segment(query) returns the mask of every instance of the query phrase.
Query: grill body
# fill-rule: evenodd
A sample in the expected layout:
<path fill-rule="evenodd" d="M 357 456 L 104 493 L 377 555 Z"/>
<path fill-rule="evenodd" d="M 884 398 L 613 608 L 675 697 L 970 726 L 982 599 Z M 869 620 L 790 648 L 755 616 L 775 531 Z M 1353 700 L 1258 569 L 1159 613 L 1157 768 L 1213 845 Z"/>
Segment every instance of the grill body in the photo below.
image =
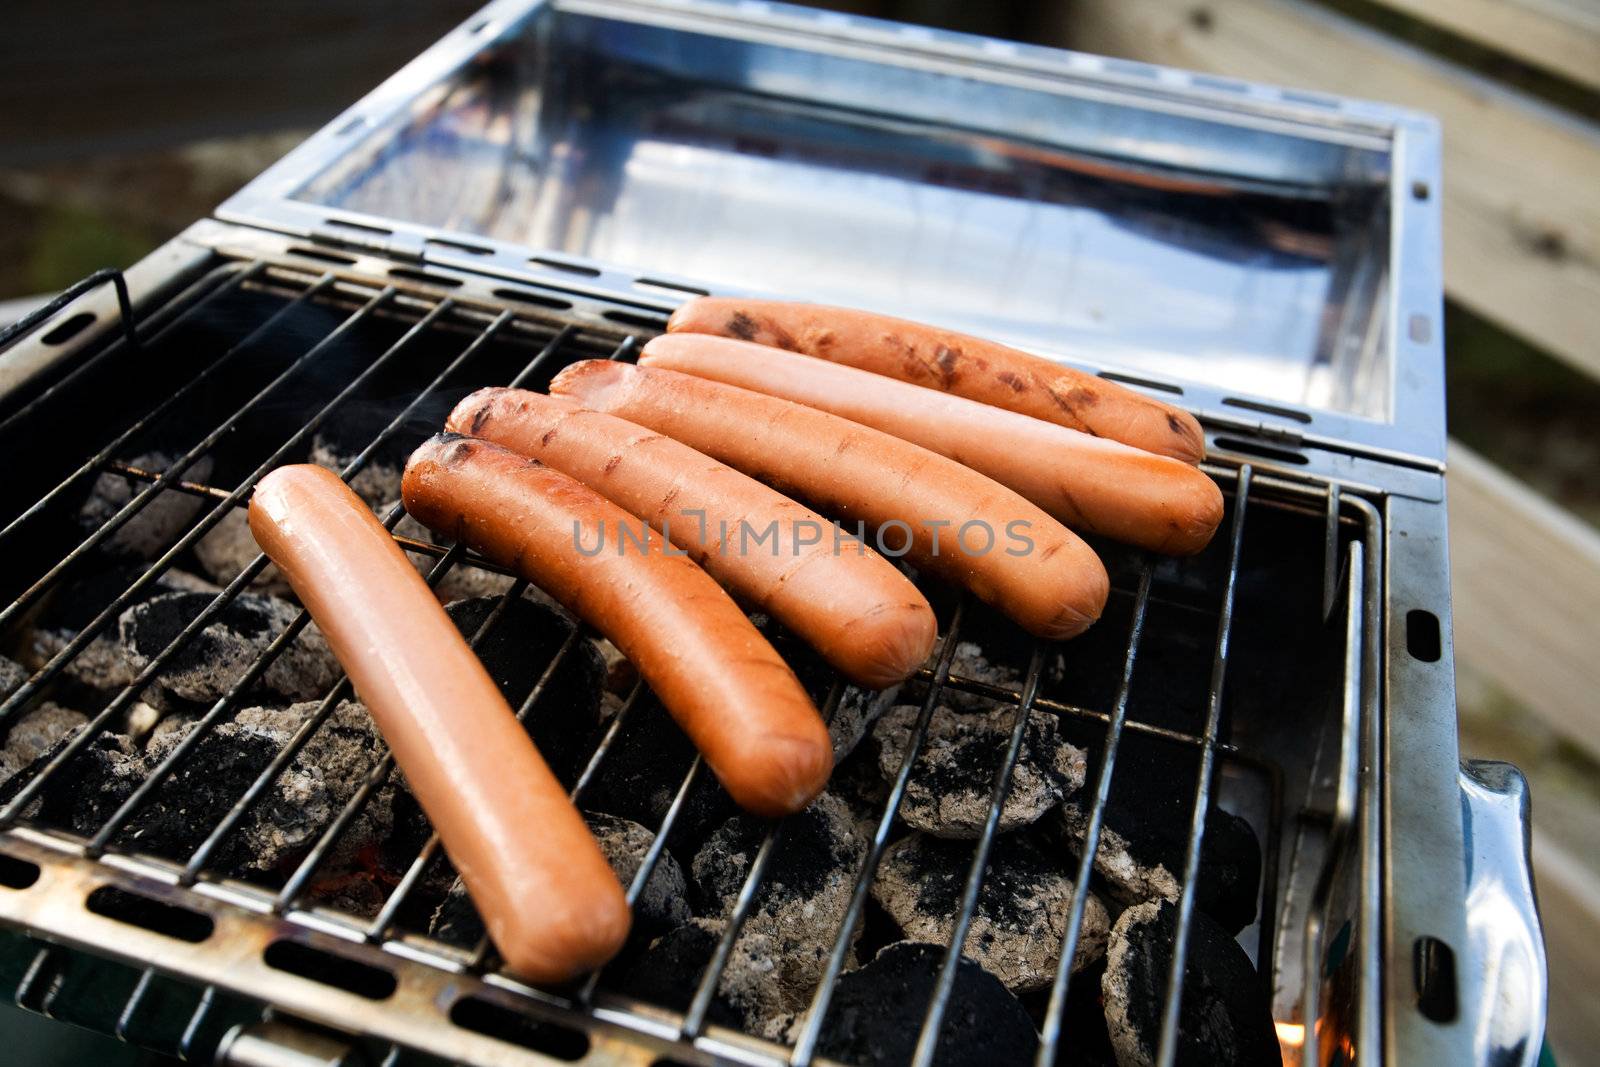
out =
<path fill-rule="evenodd" d="M 1155 334 L 1092 352 L 1106 375 L 1173 394 L 1203 419 L 1230 515 L 1210 550 L 1192 561 L 1160 561 L 1106 546 L 1116 594 L 1092 641 L 1066 644 L 1060 678 L 1046 671 L 1047 654 L 969 604 L 940 599 L 942 649 L 970 639 L 1009 657 L 1017 683 L 1000 686 L 953 671 L 948 654 L 924 672 L 924 718 L 945 691 L 985 697 L 1014 716 L 1056 715 L 1091 752 L 1090 811 L 1098 814 L 1158 751 L 1182 768 L 1184 800 L 1168 816 L 1192 852 L 1201 847 L 1205 810 L 1221 806 L 1249 821 L 1264 849 L 1257 922 L 1240 937 L 1266 981 L 1290 1061 L 1505 1062 L 1537 1054 L 1544 970 L 1525 853 L 1525 796 L 1514 770 L 1457 765 L 1450 647 L 1439 364 L 1435 138 L 1427 120 L 1358 104 L 1212 85 L 1091 60 L 762 6 L 494 3 L 225 206 L 127 273 L 134 332 L 111 286 L 91 288 L 12 340 L 0 362 L 5 444 L 47 456 L 8 492 L 7 632 L 62 593 L 110 525 L 63 539 L 52 515 L 99 473 L 117 473 L 149 496 L 198 498 L 202 509 L 162 556 L 176 561 L 275 464 L 300 459 L 317 429 L 356 420 L 374 426 L 348 475 L 440 421 L 443 398 L 470 384 L 541 383 L 572 358 L 626 358 L 686 292 L 739 290 L 724 278 L 741 263 L 780 260 L 755 282 L 916 313 L 871 261 L 809 288 L 795 265 L 840 252 L 793 236 L 805 219 L 829 217 L 804 182 L 828 161 L 857 178 L 831 216 L 872 211 L 873 182 L 916 182 L 988 211 L 927 274 L 931 292 L 973 291 L 937 317 L 1041 348 L 1082 323 L 1027 294 L 992 323 L 967 319 L 995 285 L 974 255 L 1016 243 L 997 193 L 1050 204 L 1078 195 L 1046 224 L 1071 232 L 1097 180 L 1137 191 L 1104 209 L 1122 227 L 1170 234 L 1184 208 L 1227 194 L 1239 210 L 1199 242 L 1214 265 L 1186 293 L 1200 307 L 1261 279 L 1211 375 L 1205 351 L 1152 363 Z M 316 900 L 317 874 L 390 768 L 383 763 L 291 873 L 267 887 L 228 877 L 214 861 L 283 762 L 263 770 L 181 855 L 154 855 L 127 831 L 201 747 L 195 743 L 84 832 L 65 833 L 28 808 L 67 756 L 0 805 L 0 919 L 35 938 L 15 979 L 20 1003 L 71 1017 L 66 950 L 118 960 L 126 989 L 110 1028 L 137 1039 L 145 1021 L 165 1017 L 163 1047 L 241 1062 L 296 1042 L 479 1062 L 810 1062 L 844 957 L 842 936 L 811 1005 L 812 1024 L 778 1045 L 707 1022 L 741 912 L 684 1011 L 624 996 L 604 974 L 575 990 L 535 990 L 497 972 L 484 946 L 466 952 L 423 936 L 405 907 L 438 852 L 428 838 L 373 915 L 356 915 Z M 777 251 L 723 237 L 696 253 L 665 146 L 689 139 L 741 211 L 777 159 Z M 946 104 L 951 77 L 971 90 L 965 106 L 1008 124 L 985 138 L 920 114 L 858 116 L 862 95 L 918 85 Z M 234 468 L 211 478 L 189 463 L 144 470 L 130 446 L 175 419 L 198 457 L 245 442 Z M 1328 335 L 1302 337 L 1261 377 L 1272 310 L 1299 286 L 1317 294 Z M 1262 235 L 1282 258 L 1315 238 L 1316 269 L 1272 258 L 1256 272 L 1227 273 Z M 0 707 L 0 717 L 22 714 L 81 651 L 69 648 Z M 720 80 L 685 112 L 660 101 L 687 69 L 718 70 Z M 436 576 L 483 565 L 457 548 L 403 538 Z M 658 858 L 703 771 L 686 760 L 677 799 L 656 827 Z M 633 123 L 577 120 L 609 86 L 629 103 Z M 749 910 L 784 836 L 770 827 L 739 907 Z M 601 783 L 627 717 L 596 745 L 578 791 Z M 1071 1046 L 1060 981 L 1045 1019 L 1045 1049 Z M 958 918 L 970 919 L 990 840 L 980 840 Z M 884 137 L 864 162 L 840 114 Z M 243 683 L 200 720 L 225 724 L 246 698 Z M 138 695 L 137 679 L 90 726 L 109 727 Z M 949 987 L 930 998 L 921 1028 L 937 1038 Z M 177 978 L 205 991 L 175 1011 L 167 984 Z M 863 910 L 871 863 L 856 873 L 850 924 Z M 1063 159 L 1022 149 L 1071 134 Z M 118 589 L 102 611 L 114 619 L 136 589 Z M 876 225 L 883 239 L 915 240 L 892 219 Z M 880 848 L 894 821 L 887 807 L 871 830 Z M 266 1007 L 267 1028 L 226 1028 Z M 249 574 L 217 594 L 217 610 L 242 592 Z M 1040 101 L 1076 101 L 1067 124 Z M 287 1018 L 339 1032 L 308 1036 Z"/>

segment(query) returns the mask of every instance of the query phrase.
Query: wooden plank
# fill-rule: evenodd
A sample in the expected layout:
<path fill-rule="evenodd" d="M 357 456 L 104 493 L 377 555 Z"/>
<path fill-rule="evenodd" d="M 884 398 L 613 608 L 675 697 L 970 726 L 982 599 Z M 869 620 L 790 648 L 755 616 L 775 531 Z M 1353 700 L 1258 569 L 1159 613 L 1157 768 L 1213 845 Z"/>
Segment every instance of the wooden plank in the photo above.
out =
<path fill-rule="evenodd" d="M 1447 456 L 1455 650 L 1457 658 L 1472 665 L 1570 741 L 1600 759 L 1600 577 L 1600 534 L 1464 447 L 1452 442 Z"/>
<path fill-rule="evenodd" d="M 1382 4 L 1448 30 L 1481 45 L 1589 87 L 1600 88 L 1600 6 L 1556 0 L 1378 0 Z"/>
<path fill-rule="evenodd" d="M 1600 987 L 1600 904 L 1600 880 L 1593 867 L 1566 851 L 1548 835 L 1536 831 L 1533 844 L 1535 876 L 1546 947 L 1549 980 L 1548 1037 L 1558 1063 L 1569 1064 L 1590 1062 L 1600 1042 L 1600 1019 L 1594 1009 L 1595 990 Z M 1534 793 L 1534 810 L 1538 811 L 1538 794 Z"/>
<path fill-rule="evenodd" d="M 1600 136 L 1594 129 L 1330 13 L 1292 0 L 1078 0 L 1066 30 L 1072 45 L 1083 50 L 1350 96 L 1391 101 L 1439 116 L 1443 130 L 1443 212 L 1446 289 L 1453 298 L 1594 376 L 1600 373 L 1600 211 L 1595 175 L 1600 175 Z"/>

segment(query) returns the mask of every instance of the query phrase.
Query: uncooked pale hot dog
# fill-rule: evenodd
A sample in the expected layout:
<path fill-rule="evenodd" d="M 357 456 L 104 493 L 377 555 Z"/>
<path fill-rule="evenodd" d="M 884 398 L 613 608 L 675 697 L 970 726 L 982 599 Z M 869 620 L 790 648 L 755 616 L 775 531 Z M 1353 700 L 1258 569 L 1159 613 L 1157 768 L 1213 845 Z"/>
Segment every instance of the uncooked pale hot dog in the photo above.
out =
<path fill-rule="evenodd" d="M 547 767 L 495 684 L 396 543 L 359 497 L 328 469 L 308 465 L 279 468 L 261 480 L 252 497 L 248 520 L 257 542 L 284 574 L 321 629 L 392 750 L 397 764 L 435 827 L 508 967 L 534 982 L 558 982 L 602 965 L 624 944 L 630 920 L 623 889 L 565 790 Z"/>
<path fill-rule="evenodd" d="M 1206 547 L 1222 518 L 1223 498 L 1215 483 L 1195 466 L 1044 421 L 836 363 L 749 342 L 709 335 L 680 333 L 656 337 L 644 347 L 639 364 L 683 372 L 805 404 L 919 444 L 981 472 L 1023 495 L 1068 525 L 1167 554 L 1192 554 Z"/>
<path fill-rule="evenodd" d="M 1055 423 L 1191 463 L 1204 459 L 1204 437 L 1198 422 L 1187 413 L 1104 379 L 992 342 L 947 330 L 857 310 L 778 301 L 707 297 L 693 299 L 678 308 L 669 320 L 668 331 L 713 334 L 751 341 L 841 363 Z"/>
<path fill-rule="evenodd" d="M 489 387 L 469 395 L 451 412 L 446 429 L 487 439 L 574 477 L 665 534 L 716 579 L 758 609 L 769 613 L 813 646 L 852 681 L 877 689 L 902 682 L 927 659 L 936 638 L 936 619 L 926 600 L 896 567 L 859 543 L 835 538 L 835 526 L 802 505 L 686 445 L 610 415 L 586 410 L 571 398 Z M 757 551 L 735 551 L 741 524 L 773 537 Z"/>
<path fill-rule="evenodd" d="M 1110 587 L 1103 564 L 1081 540 L 1033 504 L 985 476 L 915 444 L 800 404 L 671 371 L 592 360 L 576 363 L 555 376 L 551 390 L 673 437 L 842 519 L 878 528 L 880 549 L 905 553 L 916 565 L 967 588 L 1039 636 L 1062 639 L 1082 632 L 1100 615 Z"/>
<path fill-rule="evenodd" d="M 495 444 L 454 434 L 439 434 L 423 444 L 407 462 L 401 493 L 408 512 L 436 532 L 463 541 L 543 588 L 612 641 L 629 658 L 736 802 L 759 815 L 778 816 L 802 809 L 825 786 L 833 761 L 827 727 L 793 672 L 716 582 L 686 556 L 664 552 L 665 541 L 641 522 L 573 478 Z"/>

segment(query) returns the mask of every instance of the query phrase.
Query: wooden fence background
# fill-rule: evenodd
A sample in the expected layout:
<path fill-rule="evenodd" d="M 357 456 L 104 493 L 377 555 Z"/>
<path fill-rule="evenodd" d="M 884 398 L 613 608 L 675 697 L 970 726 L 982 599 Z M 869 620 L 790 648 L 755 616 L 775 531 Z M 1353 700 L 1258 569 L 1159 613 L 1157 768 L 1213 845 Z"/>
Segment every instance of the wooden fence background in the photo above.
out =
<path fill-rule="evenodd" d="M 1523 82 L 1549 79 L 1591 105 L 1600 86 L 1600 5 L 1582 0 L 1391 0 L 1339 5 L 1363 17 L 1359 21 L 1326 5 L 1286 0 L 1079 0 L 1063 7 L 1062 40 L 1080 50 L 1271 83 L 1394 102 L 1434 114 L 1442 125 L 1444 257 L 1447 297 L 1592 377 L 1600 378 L 1600 130 L 1583 118 L 1496 80 L 1375 28 L 1427 27 L 1468 55 L 1507 57 Z M 1448 480 L 1456 655 L 1461 668 L 1487 679 L 1534 715 L 1538 726 L 1590 759 L 1600 761 L 1600 534 L 1467 447 L 1451 442 Z M 1552 1043 L 1563 1063 L 1592 1062 L 1600 1045 L 1600 880 L 1590 834 L 1548 832 L 1541 826 L 1535 836 L 1535 864 L 1550 959 Z M 1533 775 L 1536 824 L 1545 808 L 1570 809 L 1560 777 Z M 1592 797 L 1579 794 L 1577 804 L 1599 819 Z M 1600 411 L 1594 411 L 1593 433 L 1600 434 Z"/>

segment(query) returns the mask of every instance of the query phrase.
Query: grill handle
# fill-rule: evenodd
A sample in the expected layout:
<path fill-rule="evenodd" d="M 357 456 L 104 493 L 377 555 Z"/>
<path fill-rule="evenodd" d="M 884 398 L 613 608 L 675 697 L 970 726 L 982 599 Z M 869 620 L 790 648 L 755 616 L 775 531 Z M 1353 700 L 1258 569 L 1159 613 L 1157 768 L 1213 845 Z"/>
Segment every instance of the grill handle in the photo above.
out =
<path fill-rule="evenodd" d="M 1539 1058 L 1545 1027 L 1547 983 L 1546 959 L 1532 873 L 1530 797 L 1526 779 L 1513 764 L 1488 760 L 1467 760 L 1461 766 L 1462 812 L 1466 850 L 1467 945 L 1464 959 L 1455 968 L 1459 980 L 1461 1020 L 1473 1027 L 1473 1063 L 1531 1067 Z M 1426 999 L 1427 953 L 1418 948 L 1418 997 Z"/>
<path fill-rule="evenodd" d="M 270 1018 L 255 1023 L 237 1026 L 228 1032 L 218 1048 L 214 1062 L 215 1067 L 350 1067 L 366 1061 L 350 1044 L 323 1032 L 310 1029 L 281 1018 Z"/>

